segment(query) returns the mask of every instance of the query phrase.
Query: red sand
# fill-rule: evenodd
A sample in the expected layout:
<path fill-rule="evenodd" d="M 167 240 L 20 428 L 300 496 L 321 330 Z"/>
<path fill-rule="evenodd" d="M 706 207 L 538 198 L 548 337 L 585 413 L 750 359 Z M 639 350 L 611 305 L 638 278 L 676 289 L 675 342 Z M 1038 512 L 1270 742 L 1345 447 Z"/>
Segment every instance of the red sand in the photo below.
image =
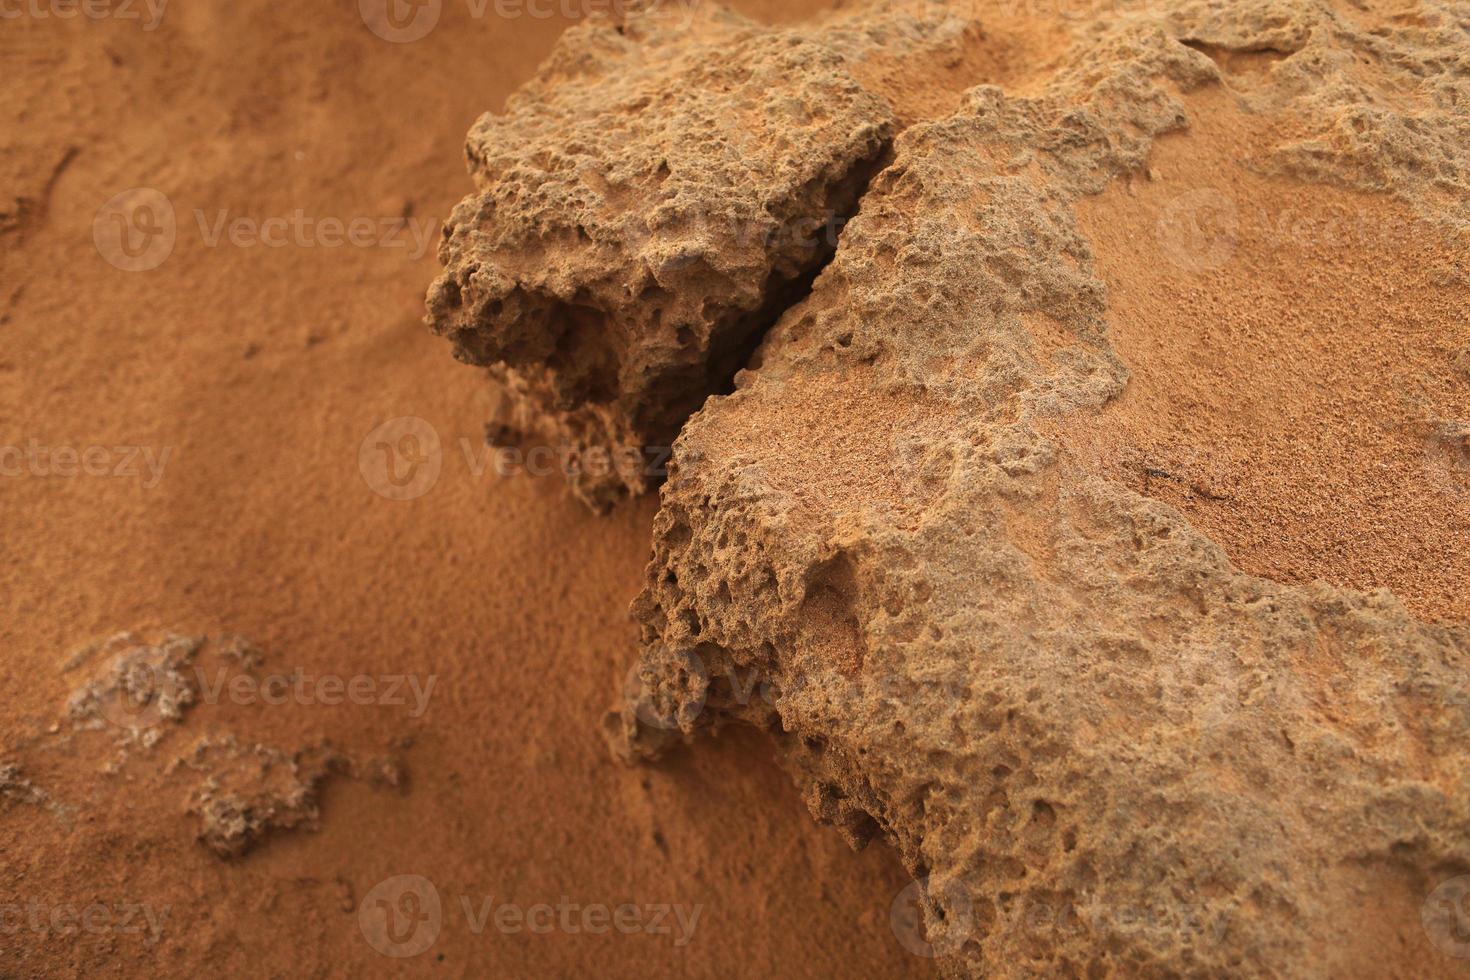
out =
<path fill-rule="evenodd" d="M 889 929 L 888 904 L 908 880 L 884 849 L 853 855 L 832 830 L 815 826 L 763 743 L 737 736 L 659 769 L 625 769 L 612 762 L 598 729 L 636 646 L 626 610 L 642 579 L 654 502 L 625 506 L 601 520 L 567 497 L 558 477 L 474 475 L 459 441 L 478 452 L 491 394 L 420 324 L 424 288 L 437 270 L 432 248 L 339 247 L 206 244 L 219 218 L 363 217 L 437 223 L 469 187 L 459 152 L 469 124 L 529 75 L 565 22 L 468 16 L 464 4 L 445 3 L 438 28 L 418 43 L 390 45 L 367 31 L 353 2 L 320 5 L 170 6 L 156 32 L 121 20 L 7 20 L 0 46 L 12 66 L 1 170 L 29 201 L 0 236 L 0 445 L 169 449 L 162 476 L 1 478 L 0 667 L 0 758 L 68 811 L 0 798 L 0 904 L 64 911 L 97 903 L 168 908 L 158 945 L 116 928 L 72 934 L 7 918 L 0 932 L 0 975 L 363 975 L 402 969 L 439 976 L 572 976 L 594 962 L 603 976 L 922 976 L 930 965 L 904 951 Z M 49 734 L 79 678 L 58 668 L 70 649 L 121 629 L 241 633 L 263 648 L 266 673 L 437 677 L 422 717 L 399 705 L 199 705 L 151 751 L 137 751 L 114 776 L 99 771 L 113 755 L 107 733 Z M 399 758 L 407 780 L 398 791 L 335 778 L 322 791 L 320 830 L 280 832 L 238 862 L 224 862 L 195 841 L 185 782 L 161 769 L 200 736 L 222 732 L 289 751 L 324 739 L 352 759 Z M 691 942 L 675 949 L 672 935 L 472 932 L 459 897 L 471 902 L 645 904 L 703 905 Z M 443 928 L 430 952 L 401 962 L 382 958 L 363 938 L 355 908 L 380 880 L 410 872 L 433 880 L 443 900 Z M 377 424 L 416 415 L 436 428 L 444 454 L 438 483 L 415 501 L 389 501 L 370 490 L 359 470 L 359 445 Z M 165 193 L 178 221 L 173 251 L 156 270 L 125 272 L 103 260 L 93 238 L 93 217 L 108 198 L 139 185 Z"/>

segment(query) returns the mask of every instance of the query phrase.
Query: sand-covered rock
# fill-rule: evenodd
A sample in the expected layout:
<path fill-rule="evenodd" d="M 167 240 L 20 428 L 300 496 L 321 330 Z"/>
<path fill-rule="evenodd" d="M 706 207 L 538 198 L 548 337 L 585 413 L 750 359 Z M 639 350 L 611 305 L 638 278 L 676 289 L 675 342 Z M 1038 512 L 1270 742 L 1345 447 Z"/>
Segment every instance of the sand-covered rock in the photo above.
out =
<path fill-rule="evenodd" d="M 1276 3 L 1112 17 L 1083 30 L 1057 75 L 1032 99 L 980 86 L 953 115 L 905 131 L 809 299 L 783 316 L 732 395 L 709 404 L 685 427 L 664 492 L 648 586 L 636 607 L 647 646 L 616 740 L 633 755 L 734 717 L 772 730 L 815 813 L 858 843 L 882 835 L 923 882 L 931 943 L 951 973 L 981 975 L 1372 975 L 1373 958 L 1388 956 L 1392 971 L 1451 976 L 1462 964 L 1445 953 L 1425 900 L 1442 881 L 1470 870 L 1470 631 L 1424 623 L 1391 594 L 1282 583 L 1245 573 L 1176 510 L 1105 477 L 1059 433 L 1123 395 L 1130 373 L 1109 342 L 1108 297 L 1073 208 L 1117 180 L 1146 179 L 1153 144 L 1172 133 L 1188 141 L 1195 100 L 1263 140 L 1257 158 L 1239 146 L 1234 167 L 1295 178 L 1309 214 L 1315 180 L 1390 192 L 1432 217 L 1463 310 L 1463 142 L 1450 149 L 1467 45 L 1448 10 L 1431 26 L 1359 25 L 1316 5 Z M 1281 60 L 1248 86 L 1232 86 L 1220 64 L 1268 50 Z"/>
<path fill-rule="evenodd" d="M 242 745 L 231 735 L 204 737 L 172 764 L 196 775 L 197 782 L 188 796 L 186 812 L 197 820 L 197 839 L 221 858 L 239 858 L 272 833 L 300 828 L 316 829 L 319 820 L 318 793 L 323 780 L 347 770 L 347 761 L 326 746 L 314 745 L 289 753 L 267 745 Z"/>
<path fill-rule="evenodd" d="M 1050 23 L 1066 40 L 1015 85 L 978 84 L 950 103 L 874 67 L 860 9 L 802 31 L 756 32 L 719 13 L 683 36 L 606 26 L 578 31 L 505 117 L 486 117 L 471 135 L 470 160 L 483 191 L 457 211 L 442 253 L 449 270 L 430 295 L 432 320 L 472 363 L 502 363 L 520 409 L 590 445 L 637 446 L 665 437 L 698 405 L 773 308 L 797 295 L 725 395 L 708 401 L 683 425 L 662 499 L 647 587 L 635 605 L 645 648 L 610 732 L 618 752 L 635 759 L 733 720 L 770 730 L 814 813 L 857 844 L 888 839 L 921 885 L 931 953 L 954 975 L 1231 976 L 1454 975 L 1454 920 L 1429 898 L 1470 868 L 1470 635 L 1455 588 L 1470 522 L 1470 477 L 1455 460 L 1470 405 L 1459 365 L 1470 338 L 1466 168 L 1470 43 L 1464 5 L 1426 3 L 1404 11 L 1288 0 L 1108 5 Z M 811 272 L 779 239 L 732 240 L 727 232 L 763 211 L 776 221 L 857 208 L 808 297 L 770 287 Z M 1348 204 L 1378 233 L 1371 244 L 1326 242 L 1321 222 Z M 1312 494 L 1344 473 L 1365 495 L 1345 509 Z M 1265 233 L 1241 221 L 1250 206 L 1273 208 Z M 901 130 L 880 173 L 864 183 L 891 130 Z M 713 215 L 714 233 L 685 234 L 679 222 Z M 984 50 L 982 26 L 945 42 Z M 894 24 L 887 5 L 869 11 L 878 32 Z M 1254 481 L 1253 459 L 1285 476 Z"/>
<path fill-rule="evenodd" d="M 319 793 L 326 782 L 343 777 L 397 790 L 405 779 L 396 744 L 388 755 L 359 761 L 317 738 L 299 739 L 285 748 L 257 740 L 261 709 L 299 715 L 314 708 L 316 692 L 300 672 L 263 672 L 266 655 L 255 643 L 237 634 L 142 633 L 123 630 L 77 646 L 61 660 L 61 673 L 86 675 L 66 699 L 64 720 L 46 731 L 55 751 L 102 761 L 93 795 L 123 792 L 136 797 L 149 810 L 182 797 L 184 813 L 195 820 L 194 838 L 223 860 L 242 857 L 273 835 L 319 827 Z M 33 785 L 14 764 L 0 764 L 0 800 L 38 803 L 62 818 L 96 804 L 96 799 L 66 803 Z"/>

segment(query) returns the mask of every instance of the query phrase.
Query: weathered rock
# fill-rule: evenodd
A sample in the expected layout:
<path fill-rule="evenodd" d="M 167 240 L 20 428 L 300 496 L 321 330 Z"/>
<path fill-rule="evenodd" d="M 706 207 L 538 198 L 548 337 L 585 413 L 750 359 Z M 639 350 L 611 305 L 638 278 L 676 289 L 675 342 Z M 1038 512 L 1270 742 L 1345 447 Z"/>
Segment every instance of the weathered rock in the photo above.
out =
<path fill-rule="evenodd" d="M 511 428 L 540 427 L 583 451 L 662 445 L 686 418 L 659 513 L 647 587 L 635 605 L 645 648 L 609 734 L 629 759 L 737 720 L 770 730 L 814 813 L 858 844 L 885 837 L 920 881 L 933 952 L 953 975 L 1367 975 L 1387 955 L 1392 973 L 1447 976 L 1460 966 L 1436 885 L 1470 871 L 1470 629 L 1424 622 L 1391 594 L 1275 581 L 1243 571 L 1179 510 L 1110 478 L 1071 435 L 1127 392 L 1131 374 L 1111 341 L 1109 298 L 1075 208 L 1121 181 L 1146 180 L 1160 139 L 1188 139 L 1198 105 L 1229 114 L 1230 168 L 1298 182 L 1306 209 L 1323 184 L 1389 196 L 1443 234 L 1438 282 L 1465 300 L 1470 52 L 1462 6 L 1426 2 L 1412 15 L 1294 0 L 1123 3 L 1046 26 L 1066 53 L 1027 74 L 1015 91 L 984 83 L 957 99 L 890 52 L 939 52 L 945 66 L 982 65 L 983 32 L 926 4 L 917 19 L 889 4 L 852 10 L 810 28 L 772 33 L 714 10 L 678 33 L 655 21 L 578 29 L 509 112 L 477 123 L 468 152 L 481 192 L 457 209 L 441 253 L 448 270 L 430 295 L 431 320 L 471 363 L 493 364 L 513 396 Z M 855 211 L 807 297 L 797 285 L 828 259 L 779 235 L 796 221 Z M 1158 232 L 1173 262 L 1207 271 L 1218 243 L 1191 221 Z M 597 505 L 648 480 L 574 473 L 577 492 Z M 722 382 L 782 303 L 791 303 L 724 398 Z M 1438 414 L 1432 451 L 1453 458 L 1465 420 Z M 1368 274 L 1352 288 L 1393 289 Z M 1451 361 L 1466 338 L 1445 337 Z"/>
<path fill-rule="evenodd" d="M 198 820 L 197 839 L 221 858 L 240 858 L 273 832 L 302 828 L 315 829 L 320 818 L 317 800 L 319 785 L 330 776 L 348 771 L 348 762 L 326 746 L 315 745 L 289 753 L 267 745 L 241 745 L 232 735 L 203 737 L 174 764 L 201 774 L 189 797 L 186 811 Z"/>
<path fill-rule="evenodd" d="M 249 737 L 260 725 L 238 711 L 260 705 L 272 710 L 300 710 L 319 703 L 315 693 L 292 688 L 306 682 L 301 671 L 260 675 L 266 656 L 256 644 L 239 634 L 140 634 L 124 630 L 74 648 L 60 664 L 64 674 L 88 667 L 91 676 L 72 691 L 66 701 L 64 721 L 48 729 L 53 751 L 95 757 L 100 742 L 117 750 L 99 769 L 104 776 L 88 789 L 123 789 L 152 808 L 160 799 L 183 800 L 184 812 L 197 820 L 195 838 L 222 859 L 240 858 L 275 833 L 318 828 L 318 795 L 325 782 L 338 777 L 364 781 L 378 788 L 399 789 L 407 780 L 399 753 L 412 739 L 394 741 L 388 754 L 359 760 L 315 738 L 280 747 Z M 54 797 L 21 778 L 18 766 L 0 764 L 0 803 L 36 803 L 66 822 L 95 801 Z M 182 750 L 174 747 L 183 738 L 191 739 Z"/>
<path fill-rule="evenodd" d="M 49 795 L 30 781 L 22 777 L 22 771 L 18 765 L 10 763 L 0 763 L 0 806 L 8 806 L 14 804 L 46 805 L 50 800 Z"/>
<path fill-rule="evenodd" d="M 1442 223 L 1452 244 L 1465 216 L 1463 114 L 1469 45 L 1457 7 L 1430 4 L 1409 24 L 1361 22 L 1314 3 L 1188 4 L 1159 17 L 1142 10 L 1077 27 L 1072 51 L 1035 99 L 980 86 L 953 115 L 904 131 L 808 299 L 782 317 L 729 397 L 712 400 L 684 427 L 664 494 L 647 588 L 636 604 L 646 648 L 613 737 L 625 755 L 655 755 L 667 743 L 738 719 L 770 730 L 816 815 L 859 844 L 882 835 L 922 882 L 933 947 L 953 975 L 1461 975 L 1442 931 L 1457 924 L 1426 900 L 1442 881 L 1470 871 L 1470 629 L 1422 623 L 1390 594 L 1282 584 L 1243 573 L 1175 509 L 1098 476 L 1051 433 L 1120 394 L 1129 372 L 1108 343 L 1107 298 L 1072 206 L 1121 175 L 1143 174 L 1155 139 L 1189 129 L 1189 94 L 1222 85 L 1221 61 L 1268 49 L 1282 57 L 1262 76 L 1232 87 L 1246 126 L 1275 138 L 1272 151 L 1241 166 L 1392 192 Z"/>
<path fill-rule="evenodd" d="M 572 488 L 597 507 L 649 486 L 680 425 L 712 391 L 724 390 L 776 314 L 804 290 L 811 275 L 825 262 L 892 132 L 892 108 L 853 79 L 839 54 L 797 33 L 767 30 L 720 9 L 671 17 L 645 16 L 572 28 L 534 80 L 510 101 L 505 114 L 482 116 L 468 135 L 467 156 L 479 190 L 458 205 L 447 224 L 439 255 L 447 270 L 429 291 L 429 323 L 454 342 L 457 358 L 492 367 L 513 396 L 514 413 L 500 424 L 531 433 L 569 451 Z"/>
<path fill-rule="evenodd" d="M 110 730 L 124 741 L 150 747 L 157 742 L 169 725 L 177 725 L 196 699 L 197 692 L 187 673 L 207 638 L 171 633 L 158 642 L 146 642 L 130 632 L 120 632 L 102 641 L 92 643 L 72 653 L 63 669 L 73 669 L 100 655 L 106 658 L 91 680 L 74 690 L 68 699 L 65 712 L 74 729 Z"/>

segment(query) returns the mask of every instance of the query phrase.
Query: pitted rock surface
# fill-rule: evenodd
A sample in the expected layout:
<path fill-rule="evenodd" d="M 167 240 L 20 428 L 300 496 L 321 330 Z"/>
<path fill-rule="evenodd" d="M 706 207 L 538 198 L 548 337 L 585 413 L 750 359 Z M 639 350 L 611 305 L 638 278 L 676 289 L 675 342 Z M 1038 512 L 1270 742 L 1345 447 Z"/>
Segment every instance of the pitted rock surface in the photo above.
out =
<path fill-rule="evenodd" d="M 569 31 L 538 76 L 511 100 L 504 115 L 485 114 L 470 131 L 466 153 L 479 190 L 459 204 L 447 224 L 439 255 L 446 269 L 429 293 L 429 321 L 468 363 L 491 366 L 515 399 L 514 414 L 500 423 L 571 450 L 573 491 L 598 508 L 651 484 L 648 462 L 711 391 L 724 388 L 774 318 L 832 253 L 835 240 L 892 135 L 893 113 L 886 101 L 859 85 L 836 52 L 797 33 L 767 30 L 725 12 L 581 26 Z"/>
<path fill-rule="evenodd" d="M 1111 339 L 1110 298 L 1077 215 L 1079 202 L 1146 180 L 1161 140 L 1193 140 L 1199 113 L 1222 113 L 1250 141 L 1229 158 L 1240 173 L 1297 181 L 1305 208 L 1328 185 L 1397 201 L 1443 234 L 1441 285 L 1465 301 L 1470 19 L 1464 4 L 1422 3 L 1412 12 L 1298 0 L 1247 2 L 1109 3 L 1065 20 L 1066 52 L 1015 87 L 982 82 L 936 114 L 852 78 L 881 78 L 862 39 L 862 9 L 813 27 L 766 33 L 712 12 L 707 27 L 681 35 L 581 28 L 505 118 L 484 120 L 471 137 L 471 162 L 485 189 L 456 213 L 443 252 L 449 270 L 430 296 L 435 322 L 474 363 L 505 362 L 521 411 L 578 434 L 584 444 L 633 445 L 680 425 L 644 591 L 635 605 L 645 648 L 621 710 L 608 719 L 616 751 L 635 759 L 734 721 L 769 730 L 813 812 L 859 845 L 883 837 L 922 884 L 929 942 L 948 974 L 972 976 L 1461 976 L 1465 963 L 1445 953 L 1428 895 L 1470 866 L 1470 629 L 1424 619 L 1389 592 L 1283 582 L 1245 572 L 1179 509 L 1109 478 L 1069 442 L 1068 432 L 1115 404 L 1134 381 Z M 721 231 L 760 211 L 786 219 L 829 209 L 852 212 L 830 261 L 802 265 L 780 246 L 680 233 L 679 220 L 719 213 Z M 727 394 L 709 380 L 717 327 L 791 300 L 769 278 L 792 282 L 821 267 L 811 290 L 782 313 Z M 712 55 L 711 36 L 753 65 L 782 64 L 791 86 L 756 85 Z M 683 141 L 716 163 L 674 186 L 673 148 Z M 658 89 L 667 111 L 607 119 L 608 100 L 634 105 Z M 977 5 L 981 30 L 945 34 L 945 45 L 983 45 L 988 5 Z M 668 360 L 679 325 L 698 337 L 693 358 Z M 755 134 L 756 148 L 732 155 L 733 129 Z M 587 79 L 598 79 L 603 102 L 587 103 Z M 696 323 L 689 306 L 727 311 Z M 609 84 L 610 64 L 634 65 Z"/>

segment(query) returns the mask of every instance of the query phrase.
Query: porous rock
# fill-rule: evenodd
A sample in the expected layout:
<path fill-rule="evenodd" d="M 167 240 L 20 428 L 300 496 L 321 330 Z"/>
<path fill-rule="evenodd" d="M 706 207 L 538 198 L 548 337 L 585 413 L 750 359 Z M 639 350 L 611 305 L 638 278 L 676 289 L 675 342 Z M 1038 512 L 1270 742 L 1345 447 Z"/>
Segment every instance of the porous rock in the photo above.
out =
<path fill-rule="evenodd" d="M 683 429 L 662 499 L 647 586 L 635 606 L 645 650 L 611 734 L 620 753 L 639 758 L 735 719 L 769 730 L 815 814 L 858 844 L 882 836 L 920 880 L 932 949 L 952 976 L 1180 976 L 1461 975 L 1429 896 L 1470 869 L 1470 629 L 1421 622 L 1390 594 L 1281 583 L 1245 574 L 1175 509 L 1095 475 L 1047 432 L 1119 395 L 1130 375 L 1108 342 L 1107 297 L 1072 206 L 1122 176 L 1143 176 L 1154 140 L 1188 130 L 1190 94 L 1221 86 L 1230 55 L 1272 52 L 1268 75 L 1231 87 L 1242 111 L 1281 133 L 1271 152 L 1240 165 L 1301 178 L 1393 193 L 1457 233 L 1463 231 L 1463 97 L 1469 49 L 1461 7 L 1431 4 L 1409 22 L 1366 23 L 1323 3 L 1184 4 L 1158 14 L 1141 4 L 1078 27 L 1073 47 L 1041 94 L 1026 98 L 981 85 L 954 114 L 904 131 L 810 296 L 779 320 L 732 395 L 709 402 Z"/>
<path fill-rule="evenodd" d="M 468 134 L 467 156 L 478 190 L 458 205 L 446 223 L 439 256 L 446 269 L 428 292 L 429 324 L 453 342 L 458 359 L 487 367 L 511 395 L 510 412 L 496 423 L 491 439 L 530 436 L 559 448 L 573 492 L 598 509 L 653 484 L 678 428 L 712 391 L 723 390 L 780 309 L 797 297 L 826 258 L 892 134 L 892 108 L 858 84 L 836 52 L 798 33 L 765 29 L 717 7 L 700 5 L 683 10 L 589 23 L 569 30 L 539 74 L 498 113 L 485 114 Z"/>
<path fill-rule="evenodd" d="M 1465 244 L 1470 44 L 1463 4 L 1426 2 L 1411 13 L 1307 0 L 1078 4 L 1056 58 L 1017 91 L 982 83 L 935 115 L 867 80 L 898 77 L 865 63 L 889 40 L 923 46 L 969 43 L 965 18 L 900 27 L 892 3 L 849 9 L 821 25 L 773 32 L 710 8 L 678 32 L 655 20 L 578 27 L 506 114 L 480 120 L 468 151 L 480 191 L 455 210 L 441 252 L 447 271 L 430 293 L 431 321 L 470 363 L 493 365 L 513 395 L 514 423 L 586 449 L 659 446 L 679 429 L 645 588 L 635 605 L 644 647 L 609 733 L 620 755 L 641 759 L 733 721 L 768 730 L 814 813 L 856 844 L 886 838 L 919 882 L 930 951 L 953 976 L 1237 976 L 1448 975 L 1459 968 L 1434 889 L 1470 872 L 1470 630 L 1420 620 L 1390 593 L 1278 582 L 1242 571 L 1177 509 L 1103 477 L 1056 434 L 1124 393 L 1131 375 L 1109 339 L 1109 301 L 1074 206 L 1120 181 L 1147 179 L 1156 141 L 1188 136 L 1194 99 L 1221 91 L 1262 151 L 1238 154 L 1235 166 L 1300 182 L 1393 196 L 1444 231 L 1449 256 Z M 854 212 L 830 258 L 773 233 L 801 219 Z M 573 475 L 574 488 L 595 505 L 647 485 L 648 477 Z M 744 355 L 782 305 L 789 305 L 747 363 Z"/>

